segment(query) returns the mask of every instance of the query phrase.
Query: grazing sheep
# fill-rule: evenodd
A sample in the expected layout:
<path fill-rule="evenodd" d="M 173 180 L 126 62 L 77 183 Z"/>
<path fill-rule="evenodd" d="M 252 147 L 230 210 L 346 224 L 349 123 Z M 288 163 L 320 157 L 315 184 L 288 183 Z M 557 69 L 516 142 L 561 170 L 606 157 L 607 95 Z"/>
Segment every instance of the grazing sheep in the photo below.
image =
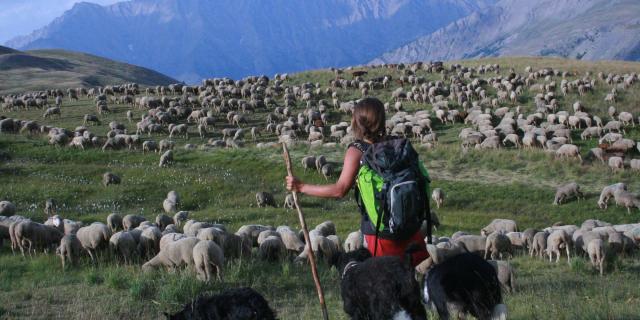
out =
<path fill-rule="evenodd" d="M 283 242 L 280 237 L 274 236 L 268 236 L 260 245 L 258 251 L 258 256 L 261 260 L 272 261 L 276 261 L 280 259 L 284 254 L 286 252 L 286 248 Z"/>
<path fill-rule="evenodd" d="M 517 232 L 518 230 L 516 222 L 512 220 L 508 219 L 494 219 L 490 224 L 481 229 L 481 235 L 486 236 L 495 232 Z"/>
<path fill-rule="evenodd" d="M 604 272 L 604 267 L 605 257 L 606 251 L 604 241 L 600 239 L 593 239 L 588 243 L 587 248 L 588 255 L 591 263 L 593 267 L 599 269 L 601 277 Z"/>
<path fill-rule="evenodd" d="M 630 162 L 630 167 L 631 169 L 636 171 L 640 171 L 640 159 L 631 159 Z"/>
<path fill-rule="evenodd" d="M 273 197 L 273 195 L 267 192 L 257 192 L 256 195 L 256 199 L 258 207 L 262 208 L 268 206 L 277 207 L 276 203 Z"/>
<path fill-rule="evenodd" d="M 475 253 L 483 257 L 486 245 L 486 236 L 470 235 L 464 235 L 456 238 L 453 241 L 454 244 L 457 244 L 464 248 L 467 252 Z"/>
<path fill-rule="evenodd" d="M 259 247 L 261 243 L 269 237 L 271 236 L 275 236 L 281 238 L 281 237 L 280 233 L 275 230 L 267 230 L 260 232 L 260 234 L 258 236 L 257 242 Z"/>
<path fill-rule="evenodd" d="M 614 193 L 615 204 L 627 208 L 628 213 L 631 213 L 631 208 L 635 207 L 640 209 L 640 199 L 636 196 L 628 191 L 622 190 L 616 190 Z"/>
<path fill-rule="evenodd" d="M 144 141 L 142 144 L 142 149 L 143 153 L 150 152 L 154 152 L 158 151 L 158 146 L 156 142 L 151 140 L 147 140 L 149 141 Z"/>
<path fill-rule="evenodd" d="M 499 281 L 503 288 L 507 290 L 510 294 L 515 292 L 515 272 L 513 266 L 509 263 L 505 261 L 493 260 L 488 260 L 489 263 L 495 268 Z"/>
<path fill-rule="evenodd" d="M 328 163 L 324 165 L 323 165 L 321 169 L 321 172 L 324 178 L 328 181 L 328 178 L 332 176 L 333 176 L 335 169 L 333 165 L 334 164 Z"/>
<path fill-rule="evenodd" d="M 570 264 L 570 253 L 571 239 L 565 230 L 556 230 L 551 232 L 547 238 L 547 254 L 549 257 L 549 261 L 552 262 L 554 254 L 556 255 L 556 263 L 558 263 L 560 258 L 561 253 L 561 249 L 566 248 L 567 260 Z"/>
<path fill-rule="evenodd" d="M 542 258 L 547 248 L 547 239 L 549 235 L 549 233 L 545 231 L 541 231 L 543 232 L 536 232 L 532 240 L 532 243 L 529 249 L 529 253 L 531 257 L 536 256 Z"/>
<path fill-rule="evenodd" d="M 599 208 L 602 209 L 607 209 L 609 200 L 614 197 L 615 190 L 616 191 L 620 189 L 625 191 L 627 190 L 627 186 L 623 183 L 618 183 L 604 187 L 602 191 L 601 192 L 599 199 L 597 203 Z"/>
<path fill-rule="evenodd" d="M 336 228 L 335 224 L 331 221 L 324 221 L 316 226 L 315 229 L 320 235 L 327 237 L 330 235 L 335 235 L 336 233 Z"/>
<path fill-rule="evenodd" d="M 224 235 L 223 244 L 222 246 L 223 248 L 225 258 L 230 259 L 234 259 L 242 257 L 248 257 L 251 255 L 252 245 L 249 240 L 241 236 L 234 234 L 228 234 L 228 233 Z"/>
<path fill-rule="evenodd" d="M 445 193 L 439 188 L 434 188 L 431 196 L 433 200 L 436 204 L 438 209 L 442 206 L 445 198 Z"/>
<path fill-rule="evenodd" d="M 109 240 L 109 247 L 112 254 L 117 257 L 122 258 L 125 264 L 131 263 L 138 254 L 138 247 L 135 239 L 132 232 L 124 231 L 120 231 L 112 235 Z"/>
<path fill-rule="evenodd" d="M 624 170 L 624 162 L 622 158 L 621 157 L 613 156 L 608 159 L 608 164 L 610 168 L 611 168 L 613 172 L 618 172 L 616 171 Z"/>
<path fill-rule="evenodd" d="M 293 196 L 293 194 L 288 194 L 285 196 L 285 200 L 283 204 L 283 207 L 287 209 L 294 209 L 295 207 L 295 202 Z"/>
<path fill-rule="evenodd" d="M 562 204 L 562 202 L 574 197 L 578 199 L 581 197 L 584 198 L 584 194 L 581 192 L 580 187 L 577 183 L 573 182 L 556 188 L 556 191 L 553 203 L 554 205 L 558 205 Z"/>
<path fill-rule="evenodd" d="M 259 235 L 262 231 L 269 230 L 274 230 L 274 228 L 270 226 L 256 225 L 245 225 L 241 226 L 235 234 L 239 236 L 244 237 L 250 242 L 253 247 L 258 246 L 257 239 Z"/>
<path fill-rule="evenodd" d="M 580 228 L 582 230 L 589 231 L 595 228 L 611 226 L 611 224 L 606 222 L 594 219 L 588 219 L 583 222 Z"/>
<path fill-rule="evenodd" d="M 174 224 L 170 224 L 165 227 L 165 228 L 162 232 L 163 235 L 170 233 L 178 233 L 179 231 L 176 225 Z"/>
<path fill-rule="evenodd" d="M 154 257 L 142 265 L 142 271 L 145 272 L 160 267 L 164 267 L 168 270 L 175 270 L 176 268 L 186 266 L 191 269 L 194 264 L 193 249 L 200 240 L 194 237 L 185 237 L 169 243 Z"/>
<path fill-rule="evenodd" d="M 578 160 L 582 161 L 582 159 L 580 155 L 579 149 L 576 145 L 570 144 L 565 144 L 561 146 L 555 151 L 556 158 L 570 158 L 574 157 L 580 159 Z"/>
<path fill-rule="evenodd" d="M 107 218 L 107 225 L 112 233 L 116 232 L 123 227 L 122 221 L 122 217 L 115 213 L 111 213 Z"/>
<path fill-rule="evenodd" d="M 102 182 L 105 187 L 106 187 L 113 184 L 120 184 L 121 182 L 121 178 L 118 176 L 110 172 L 107 172 L 103 174 Z"/>
<path fill-rule="evenodd" d="M 493 232 L 487 236 L 486 240 L 484 257 L 486 260 L 489 254 L 490 254 L 492 260 L 496 260 L 498 256 L 503 259 L 503 254 L 508 253 L 512 257 L 512 247 L 510 239 L 504 234 L 500 232 Z"/>
<path fill-rule="evenodd" d="M 305 246 L 304 242 L 300 240 L 295 232 L 288 228 L 280 228 L 280 226 L 277 230 L 287 250 L 292 253 L 297 254 L 301 253 Z"/>
<path fill-rule="evenodd" d="M 17 210 L 15 205 L 9 201 L 0 201 L 0 216 L 4 216 L 8 217 L 9 216 L 13 216 L 16 212 Z"/>
<path fill-rule="evenodd" d="M 302 160 L 302 166 L 303 166 L 305 173 L 307 169 L 315 169 L 316 157 L 312 156 L 305 156 Z"/>
<path fill-rule="evenodd" d="M 138 250 L 139 254 L 143 257 L 152 257 L 159 252 L 159 244 L 162 234 L 159 228 L 155 226 L 148 226 L 150 227 L 140 228 L 142 232 L 138 241 Z"/>
<path fill-rule="evenodd" d="M 209 282 L 215 273 L 218 280 L 222 282 L 222 268 L 224 265 L 224 255 L 220 246 L 213 241 L 208 240 L 204 240 L 198 242 L 193 248 L 193 257 L 197 278 L 202 281 Z"/>
<path fill-rule="evenodd" d="M 45 201 L 45 205 L 44 212 L 47 217 L 49 217 L 55 215 L 57 212 L 57 205 L 55 199 L 52 199 L 50 198 Z"/>
<path fill-rule="evenodd" d="M 592 147 L 585 158 L 586 159 L 592 159 L 594 158 L 600 160 L 602 164 L 605 164 L 605 160 L 604 159 L 605 153 L 603 149 L 599 148 L 593 148 Z"/>
<path fill-rule="evenodd" d="M 317 157 L 315 161 L 315 166 L 316 170 L 320 173 L 324 165 L 325 165 L 328 163 L 325 156 L 323 155 L 321 155 Z"/>
<path fill-rule="evenodd" d="M 145 217 L 137 215 L 129 214 L 122 219 L 122 224 L 125 231 L 129 231 L 139 226 L 142 222 L 147 221 Z"/>
<path fill-rule="evenodd" d="M 163 202 L 163 208 L 166 214 L 171 214 L 177 211 L 177 204 L 173 201 L 169 199 L 165 199 Z"/>
<path fill-rule="evenodd" d="M 426 246 L 431 262 L 422 265 L 421 270 L 421 274 L 423 269 L 429 263 L 434 264 L 439 264 L 455 256 L 467 252 L 463 245 L 449 243 L 448 247 L 438 247 L 437 245 L 427 244 Z"/>
<path fill-rule="evenodd" d="M 186 222 L 183 228 L 183 230 L 185 235 L 189 236 L 196 237 L 199 231 L 206 228 L 215 227 L 216 225 L 206 222 L 201 222 L 193 221 L 192 223 Z"/>
<path fill-rule="evenodd" d="M 56 250 L 56 254 L 61 258 L 62 268 L 65 269 L 67 260 L 72 266 L 74 266 L 82 250 L 82 246 L 79 240 L 76 235 L 69 234 L 71 235 L 66 235 L 60 240 L 60 244 Z"/>
<path fill-rule="evenodd" d="M 188 219 L 189 213 L 188 211 L 178 211 L 173 217 L 173 222 L 176 226 L 180 227 L 182 223 Z"/>
<path fill-rule="evenodd" d="M 107 247 L 110 240 L 111 234 L 108 227 L 104 224 L 96 222 L 88 226 L 80 228 L 76 234 L 81 243 L 83 248 L 90 256 L 92 261 L 95 263 L 97 258 L 97 250 Z"/>
<path fill-rule="evenodd" d="M 165 167 L 174 162 L 173 152 L 172 150 L 168 150 L 163 154 L 162 155 L 159 162 L 159 167 Z"/>
<path fill-rule="evenodd" d="M 363 235 L 361 231 L 359 229 L 358 231 L 352 232 L 348 234 L 347 238 L 346 238 L 343 246 L 344 252 L 352 252 L 364 247 L 363 243 L 364 241 Z"/>
<path fill-rule="evenodd" d="M 163 214 L 158 214 L 156 217 L 155 221 L 156 225 L 160 228 L 161 231 L 164 231 L 167 226 L 171 224 L 174 224 L 174 222 L 173 218 Z"/>
<path fill-rule="evenodd" d="M 533 242 L 533 239 L 535 235 L 538 231 L 536 229 L 532 228 L 526 228 L 522 233 L 521 240 L 522 238 L 523 248 L 526 250 L 530 250 L 531 246 Z"/>
<path fill-rule="evenodd" d="M 171 243 L 187 237 L 187 236 L 181 233 L 173 232 L 175 233 L 170 233 L 164 234 L 160 240 L 159 244 L 159 248 L 161 252 L 162 251 L 165 250 L 167 246 Z"/>
<path fill-rule="evenodd" d="M 29 254 L 35 253 L 37 248 L 43 249 L 45 253 L 52 247 L 58 244 L 60 240 L 64 235 L 57 227 L 45 225 L 27 220 L 22 220 L 10 225 L 9 229 L 10 237 L 12 237 L 12 245 L 19 247 L 24 257 L 25 248 Z"/>

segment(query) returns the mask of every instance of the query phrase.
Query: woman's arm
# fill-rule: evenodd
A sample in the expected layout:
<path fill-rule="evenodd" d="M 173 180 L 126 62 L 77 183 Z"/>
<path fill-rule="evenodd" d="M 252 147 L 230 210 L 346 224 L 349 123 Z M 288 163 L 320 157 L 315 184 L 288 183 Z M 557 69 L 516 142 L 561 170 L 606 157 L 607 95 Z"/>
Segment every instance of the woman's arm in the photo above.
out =
<path fill-rule="evenodd" d="M 338 180 L 335 184 L 323 185 L 312 185 L 304 183 L 295 177 L 291 176 L 286 176 L 286 185 L 288 190 L 291 191 L 301 192 L 312 196 L 328 198 L 341 198 L 345 196 L 353 185 L 356 176 L 359 169 L 359 164 L 362 154 L 362 152 L 355 148 L 348 148 L 345 157 L 342 171 Z"/>

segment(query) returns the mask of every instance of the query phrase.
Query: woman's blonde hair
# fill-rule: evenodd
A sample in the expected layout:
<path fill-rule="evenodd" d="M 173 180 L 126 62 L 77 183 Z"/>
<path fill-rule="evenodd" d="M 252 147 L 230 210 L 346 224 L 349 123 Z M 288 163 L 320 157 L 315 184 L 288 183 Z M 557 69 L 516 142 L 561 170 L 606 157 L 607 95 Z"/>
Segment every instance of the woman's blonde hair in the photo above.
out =
<path fill-rule="evenodd" d="M 372 142 L 378 142 L 385 136 L 385 111 L 383 103 L 379 99 L 370 97 L 363 99 L 355 105 L 353 112 L 351 125 L 353 133 L 356 139 L 362 140 L 366 139 Z"/>

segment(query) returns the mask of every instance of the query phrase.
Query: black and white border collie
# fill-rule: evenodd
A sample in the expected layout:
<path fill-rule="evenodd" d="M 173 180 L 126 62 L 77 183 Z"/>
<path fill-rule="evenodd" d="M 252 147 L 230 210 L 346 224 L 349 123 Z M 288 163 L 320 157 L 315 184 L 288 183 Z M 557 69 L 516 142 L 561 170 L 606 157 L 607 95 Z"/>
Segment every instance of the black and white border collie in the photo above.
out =
<path fill-rule="evenodd" d="M 469 313 L 479 320 L 490 319 L 501 320 L 506 319 L 507 308 L 502 302 L 502 294 L 500 284 L 494 267 L 482 258 L 472 253 L 464 253 L 448 259 L 429 270 L 424 280 L 423 290 L 425 303 L 436 309 L 440 319 L 460 318 Z"/>
<path fill-rule="evenodd" d="M 344 310 L 353 320 L 427 320 L 426 312 L 421 300 L 420 285 L 415 279 L 413 268 L 403 259 L 396 257 L 379 257 L 373 258 L 367 249 L 362 249 L 351 252 L 338 254 L 333 262 L 341 276 L 341 292 Z"/>
<path fill-rule="evenodd" d="M 213 296 L 200 296 L 191 303 L 186 305 L 183 310 L 175 314 L 171 315 L 166 314 L 167 319 L 174 320 L 276 320 L 275 312 L 270 308 L 267 301 L 257 292 L 250 288 L 239 288 L 237 289 L 230 289 Z"/>

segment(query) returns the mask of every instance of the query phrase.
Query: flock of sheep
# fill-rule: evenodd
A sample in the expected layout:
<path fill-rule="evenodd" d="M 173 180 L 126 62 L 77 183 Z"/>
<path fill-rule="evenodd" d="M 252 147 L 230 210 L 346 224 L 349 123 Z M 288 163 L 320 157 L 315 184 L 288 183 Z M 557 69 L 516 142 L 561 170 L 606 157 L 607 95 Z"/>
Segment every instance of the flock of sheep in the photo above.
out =
<path fill-rule="evenodd" d="M 65 100 L 94 99 L 95 112 L 85 114 L 74 129 L 38 123 L 35 119 L 17 119 L 0 115 L 0 133 L 46 136 L 51 146 L 110 150 L 135 150 L 159 155 L 159 167 L 171 165 L 175 160 L 176 139 L 198 137 L 201 144 L 184 143 L 184 150 L 244 147 L 250 141 L 258 148 L 275 147 L 278 143 L 305 144 L 312 148 L 346 145 L 354 141 L 349 122 L 345 121 L 359 98 L 391 90 L 391 100 L 385 104 L 390 116 L 386 122 L 387 134 L 412 138 L 425 148 L 437 148 L 440 135 L 437 129 L 444 125 L 458 123 L 466 124 L 457 137 L 463 151 L 508 148 L 540 149 L 559 159 L 575 159 L 586 165 L 598 160 L 615 171 L 629 169 L 640 170 L 640 159 L 634 159 L 640 145 L 628 136 L 627 128 L 636 126 L 635 116 L 614 106 L 626 90 L 638 84 L 638 74 L 586 74 L 579 76 L 562 70 L 525 68 L 524 73 L 502 70 L 498 64 L 469 67 L 433 62 L 362 67 L 360 71 L 333 69 L 335 77 L 326 84 L 315 83 L 291 84 L 289 75 L 255 76 L 236 81 L 228 78 L 205 79 L 199 86 L 175 85 L 142 88 L 135 84 L 94 88 L 56 89 L 0 97 L 0 104 L 5 112 L 41 109 L 43 122 L 64 118 L 70 109 Z M 250 257 L 270 261 L 291 258 L 298 262 L 306 261 L 307 253 L 301 232 L 285 226 L 244 225 L 234 233 L 221 224 L 190 220 L 188 212 L 179 210 L 180 197 L 172 190 L 161 205 L 165 212 L 149 222 L 144 216 L 110 214 L 106 221 L 87 225 L 57 216 L 55 201 L 48 200 L 45 207 L 47 218 L 43 223 L 17 215 L 17 207 L 8 201 L 0 201 L 0 241 L 9 240 L 13 251 L 31 255 L 37 250 L 57 252 L 64 268 L 86 254 L 95 264 L 102 256 L 129 264 L 142 262 L 142 270 L 188 268 L 204 281 L 223 278 L 225 261 Z M 492 261 L 501 282 L 509 291 L 515 288 L 515 272 L 508 259 L 518 252 L 559 262 L 561 256 L 586 255 L 601 274 L 605 272 L 605 255 L 625 255 L 637 250 L 640 242 L 640 224 L 611 224 L 597 220 L 588 220 L 580 225 L 556 225 L 540 230 L 529 228 L 521 231 L 513 220 L 496 219 L 475 235 L 458 231 L 449 237 L 435 236 L 427 247 L 431 256 L 415 269 L 423 274 L 432 266 L 463 252 L 474 252 Z M 333 223 L 327 220 L 312 229 L 310 247 L 325 263 L 330 263 L 337 253 L 354 251 L 366 245 L 360 232 L 351 232 L 342 243 Z M 628 210 L 640 207 L 640 198 L 622 182 L 604 188 L 597 202 L 599 208 L 606 210 L 611 199 Z M 575 100 L 562 109 L 557 97 L 575 93 L 586 96 L 606 87 L 607 116 L 597 113 L 598 108 Z M 301 160 L 303 169 L 316 171 L 328 180 L 340 169 L 321 155 L 308 155 Z M 559 205 L 571 199 L 584 197 L 579 185 L 573 181 L 557 188 L 553 203 Z M 256 196 L 257 207 L 278 206 L 272 194 L 259 191 Z M 114 105 L 126 107 L 126 120 L 103 123 L 102 119 L 123 109 Z M 598 146 L 587 151 L 573 143 L 578 136 L 580 140 L 598 139 Z M 101 181 L 106 186 L 122 183 L 118 175 L 107 171 Z M 444 206 L 445 193 L 440 189 L 433 189 L 433 207 Z M 439 74 L 442 80 L 429 81 L 418 73 Z M 517 105 L 528 96 L 533 96 L 533 106 Z M 294 208 L 293 199 L 287 195 L 283 207 Z M 94 134 L 101 127 L 109 129 L 105 135 Z M 374 70 L 386 74 L 376 77 L 367 75 Z M 404 111 L 408 105 L 419 107 L 413 112 Z"/>
<path fill-rule="evenodd" d="M 104 150 L 129 148 L 161 153 L 160 166 L 165 166 L 174 161 L 175 136 L 189 138 L 190 132 L 195 130 L 204 143 L 199 145 L 185 144 L 184 149 L 238 148 L 244 146 L 248 136 L 255 142 L 265 134 L 275 136 L 279 142 L 308 144 L 312 147 L 345 145 L 354 140 L 349 123 L 342 120 L 340 113 L 350 114 L 357 100 L 349 99 L 354 93 L 366 96 L 399 84 L 391 93 L 391 102 L 384 105 L 392 115 L 387 121 L 387 134 L 416 138 L 427 149 L 437 145 L 438 133 L 433 130 L 436 121 L 442 124 L 461 122 L 472 126 L 462 129 L 459 136 L 462 148 L 493 149 L 506 147 L 541 148 L 559 158 L 575 158 L 586 162 L 596 160 L 606 163 L 615 171 L 628 167 L 640 171 L 640 159 L 632 159 L 638 144 L 626 136 L 625 128 L 637 124 L 633 114 L 627 111 L 618 111 L 614 104 L 619 101 L 619 96 L 638 82 L 638 74 L 587 73 L 572 82 L 567 78 L 579 76 L 565 71 L 550 69 L 533 70 L 530 66 L 521 74 L 511 70 L 503 72 L 498 64 L 468 67 L 457 64 L 446 66 L 439 62 L 427 63 L 372 66 L 351 72 L 352 80 L 344 79 L 345 70 L 333 69 L 336 77 L 325 86 L 319 83 L 289 84 L 290 76 L 277 74 L 273 79 L 263 76 L 254 76 L 235 81 L 227 78 L 205 79 L 199 87 L 179 84 L 142 89 L 136 84 L 95 88 L 70 88 L 65 92 L 70 101 L 83 97 L 95 99 L 96 112 L 84 115 L 82 124 L 73 130 L 38 124 L 34 119 L 22 120 L 0 116 L 0 132 L 11 133 L 46 134 L 52 145 L 67 145 L 78 148 L 99 147 Z M 52 90 L 0 97 L 4 111 L 12 111 L 37 108 L 44 109 L 43 120 L 65 116 L 64 91 Z M 594 113 L 599 108 L 576 101 L 566 110 L 560 110 L 558 96 L 577 92 L 580 96 L 593 95 L 596 88 L 608 88 L 603 102 L 612 105 L 608 109 L 609 120 Z M 104 125 L 100 120 L 101 115 L 115 111 L 113 104 L 130 106 L 125 115 L 129 124 L 114 121 Z M 572 134 L 579 129 L 581 140 L 598 138 L 598 146 L 584 153 L 574 144 Z M 528 107 L 517 104 L 528 94 L 534 96 L 534 111 L 527 114 Z M 107 125 L 109 130 L 105 137 L 92 134 L 91 126 Z M 385 76 L 367 78 L 368 69 L 390 70 Z M 441 81 L 428 81 L 417 73 L 441 74 Z M 412 114 L 404 111 L 406 102 L 423 106 Z M 269 147 L 276 143 L 268 140 L 257 143 L 257 147 Z M 149 138 L 153 135 L 168 135 L 159 141 Z M 137 109 L 139 121 L 132 127 Z M 393 72 L 402 74 L 394 80 Z"/>
<path fill-rule="evenodd" d="M 189 211 L 177 211 L 181 197 L 174 191 L 170 191 L 163 203 L 167 214 L 159 214 L 153 223 L 142 216 L 129 214 L 124 216 L 114 213 L 109 215 L 105 222 L 95 222 L 89 225 L 63 218 L 56 214 L 56 202 L 48 199 L 45 213 L 49 216 L 43 224 L 16 214 L 16 206 L 8 201 L 0 201 L 0 241 L 9 240 L 14 254 L 19 250 L 23 256 L 32 255 L 39 251 L 47 253 L 54 250 L 61 259 L 63 269 L 70 265 L 76 265 L 81 255 L 86 255 L 96 264 L 100 256 L 130 264 L 145 261 L 142 265 L 142 271 L 158 268 L 173 269 L 187 267 L 195 272 L 199 280 L 210 281 L 215 278 L 222 279 L 225 260 L 255 257 L 268 261 L 279 261 L 293 254 L 297 262 L 307 261 L 303 234 L 287 226 L 274 227 L 259 225 L 244 225 L 234 233 L 229 232 L 224 225 L 188 219 Z M 327 220 L 310 231 L 312 250 L 328 262 L 344 248 L 349 251 L 362 247 L 362 236 L 359 232 L 351 234 L 343 245 L 337 236 L 335 224 Z"/>

